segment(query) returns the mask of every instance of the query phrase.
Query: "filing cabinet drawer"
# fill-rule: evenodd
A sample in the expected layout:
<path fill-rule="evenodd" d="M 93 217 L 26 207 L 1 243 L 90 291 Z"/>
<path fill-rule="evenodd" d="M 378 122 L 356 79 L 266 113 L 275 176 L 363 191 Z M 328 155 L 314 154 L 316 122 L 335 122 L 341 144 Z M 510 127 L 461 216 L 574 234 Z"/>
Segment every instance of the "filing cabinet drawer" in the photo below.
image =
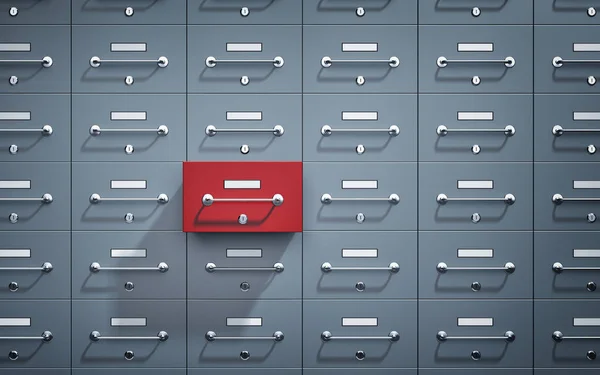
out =
<path fill-rule="evenodd" d="M 367 369 L 346 369 L 348 368 L 340 369 L 328 369 L 304 369 L 302 374 L 313 375 L 379 375 L 414 375 L 418 374 L 416 369 L 376 369 L 371 368 Z"/>
<path fill-rule="evenodd" d="M 28 25 L 51 24 L 59 24 L 66 25 L 70 23 L 70 0 L 29 0 L 16 2 L 12 0 L 2 0 L 0 3 L 0 25 Z"/>
<path fill-rule="evenodd" d="M 494 0 L 490 1 L 474 0 L 420 0 L 419 15 L 419 24 L 453 24 L 476 25 L 511 24 L 531 24 L 533 13 L 533 0 Z"/>
<path fill-rule="evenodd" d="M 424 162 L 420 167 L 419 176 L 419 221 L 421 230 L 531 230 L 533 225 L 531 177 L 533 173 L 531 164 L 519 163 L 496 163 L 492 164 L 472 163 L 455 163 L 443 165 Z"/>
<path fill-rule="evenodd" d="M 46 300 L 44 301 L 3 301 L 0 313 L 0 354 L 0 366 L 7 368 L 44 368 L 69 367 L 71 362 L 67 349 L 70 345 L 70 301 L 52 301 Z"/>
<path fill-rule="evenodd" d="M 419 362 L 421 367 L 438 368 L 519 368 L 532 367 L 533 359 L 532 302 L 503 301 L 499 303 L 494 301 L 472 301 L 468 302 L 450 301 L 420 301 L 419 306 Z"/>
<path fill-rule="evenodd" d="M 303 99 L 303 116 L 304 126 L 303 131 L 304 161 L 416 161 L 417 113 L 417 97 L 412 95 L 379 95 L 375 96 L 353 95 L 305 95 Z"/>
<path fill-rule="evenodd" d="M 70 46 L 71 34 L 69 26 L 0 26 L 0 92 L 13 94 L 18 93 L 70 93 L 70 73 L 71 66 L 70 61 L 71 57 Z"/>
<path fill-rule="evenodd" d="M 415 181 L 417 169 L 415 163 L 304 163 L 304 230 L 352 230 L 357 231 L 380 230 L 416 230 L 417 194 Z"/>
<path fill-rule="evenodd" d="M 565 24 L 588 25 L 598 25 L 600 22 L 600 18 L 596 16 L 600 6 L 600 1 L 596 0 L 583 1 L 559 0 L 534 0 L 535 24 Z"/>
<path fill-rule="evenodd" d="M 353 25 L 387 24 L 417 24 L 417 0 L 373 0 L 367 1 L 345 0 L 303 0 L 303 20 L 304 24 L 317 24 L 334 25 L 338 24 Z"/>
<path fill-rule="evenodd" d="M 188 89 L 190 93 L 295 93 L 301 91 L 301 48 L 302 30 L 301 26 L 277 26 L 277 32 L 273 32 L 272 26 L 188 26 Z"/>
<path fill-rule="evenodd" d="M 600 298 L 595 292 L 600 281 L 600 261 L 599 238 L 597 232 L 537 232 L 535 236 L 535 270 L 535 298 L 569 298 L 592 299 Z"/>
<path fill-rule="evenodd" d="M 96 0 L 73 0 L 72 4 L 73 14 L 72 16 L 73 24 L 78 24 L 89 25 L 93 24 L 108 25 L 141 25 L 186 24 L 185 16 L 186 8 L 185 1 L 177 0 L 140 0 L 126 3 L 122 3 L 118 1 Z"/>
<path fill-rule="evenodd" d="M 281 369 L 265 369 L 267 368 L 256 369 L 246 368 L 242 370 L 235 368 L 228 369 L 218 368 L 213 368 L 209 369 L 189 369 L 187 373 L 190 375 L 239 375 L 240 373 L 244 375 L 279 375 L 282 373 Z M 286 369 L 285 372 L 286 375 L 302 375 L 303 371 L 302 369 Z"/>
<path fill-rule="evenodd" d="M 497 298 L 532 298 L 533 237 L 530 233 L 508 232 L 485 233 L 477 232 L 466 233 L 462 232 L 421 232 L 419 242 L 420 248 L 419 281 L 419 298 L 451 298 L 474 299 Z"/>
<path fill-rule="evenodd" d="M 301 327 L 301 301 L 188 301 L 188 367 L 196 367 L 263 368 L 298 368 L 302 366 L 301 355 L 302 336 Z"/>
<path fill-rule="evenodd" d="M 180 230 L 182 213 L 181 186 L 182 175 L 180 163 L 120 163 L 117 169 L 113 163 L 73 163 L 73 203 L 72 207 L 73 230 Z"/>
<path fill-rule="evenodd" d="M 302 232 L 302 162 L 183 162 L 184 204 L 184 221 L 183 232 Z"/>
<path fill-rule="evenodd" d="M 0 163 L 0 231 L 63 230 L 70 230 L 70 163 L 36 163 L 24 162 L 22 163 Z"/>
<path fill-rule="evenodd" d="M 68 95 L 28 95 L 24 94 L 19 96 L 7 95 L 0 96 L 0 161 L 70 161 L 69 149 L 70 145 L 70 99 Z"/>
<path fill-rule="evenodd" d="M 72 237 L 73 249 L 72 294 L 73 298 L 96 299 L 112 298 L 125 299 L 185 299 L 186 270 L 186 258 L 185 254 L 186 242 L 185 233 L 135 232 L 73 232 Z"/>
<path fill-rule="evenodd" d="M 186 54 L 185 35 L 185 26 L 180 26 L 73 26 L 73 36 L 72 40 L 73 58 L 72 80 L 74 93 L 172 93 L 185 92 L 185 58 Z"/>
<path fill-rule="evenodd" d="M 533 39 L 533 28 L 526 26 L 422 26 L 419 31 L 420 48 L 419 53 L 420 68 L 419 79 L 420 91 L 426 93 L 532 93 L 533 55 L 532 47 Z"/>
<path fill-rule="evenodd" d="M 399 298 L 417 298 L 416 278 L 417 274 L 417 233 L 371 232 L 364 233 L 350 232 L 305 232 L 303 238 L 303 285 L 304 298 L 317 298 L 321 299 L 342 298 L 348 299 Z"/>
<path fill-rule="evenodd" d="M 169 368 L 185 366 L 185 340 L 186 335 L 185 318 L 185 301 L 124 301 L 111 300 L 107 301 L 72 301 L 72 325 L 73 329 L 72 348 L 73 367 L 115 368 Z"/>
<path fill-rule="evenodd" d="M 534 369 L 489 369 L 484 369 L 420 369 L 418 374 L 427 375 L 481 375 L 485 374 L 492 375 L 504 375 L 508 374 L 519 375 L 534 375 Z M 573 372 L 569 372 L 570 374 Z"/>
<path fill-rule="evenodd" d="M 31 368 L 27 369 L 16 369 L 4 370 L 0 369 L 0 375 L 71 375 L 71 369 L 68 368 L 64 369 L 36 369 Z"/>
<path fill-rule="evenodd" d="M 533 97 L 529 95 L 422 95 L 420 99 L 420 127 L 419 138 L 421 145 L 419 149 L 421 161 L 476 161 L 480 162 L 509 161 L 532 161 L 531 145 L 533 141 Z"/>
<path fill-rule="evenodd" d="M 241 161 L 293 161 L 302 159 L 302 95 L 191 95 L 188 100 L 188 160 Z"/>
<path fill-rule="evenodd" d="M 256 0 L 251 2 L 240 0 L 227 1 L 217 0 L 188 0 L 188 24 L 235 25 L 274 24 L 282 25 L 302 23 L 301 2 L 296 0 Z"/>
<path fill-rule="evenodd" d="M 188 298 L 201 299 L 298 299 L 302 298 L 301 289 L 302 269 L 302 233 L 275 233 L 267 235 L 254 233 L 203 233 L 188 235 Z"/>
<path fill-rule="evenodd" d="M 417 66 L 416 55 L 417 45 L 416 34 L 417 30 L 415 26 L 362 26 L 358 28 L 350 26 L 304 26 L 303 31 L 303 90 L 307 93 L 415 93 L 417 88 L 417 80 L 416 76 Z"/>
<path fill-rule="evenodd" d="M 534 374 L 537 375 L 594 375 L 597 373 L 597 369 L 587 369 L 579 368 L 575 369 L 569 368 L 563 368 L 561 369 L 535 369 Z"/>
<path fill-rule="evenodd" d="M 186 134 L 186 99 L 184 95 L 73 95 L 73 157 L 74 161 L 181 161 L 186 159 L 184 147 Z"/>
<path fill-rule="evenodd" d="M 536 165 L 534 181 L 535 191 L 535 230 L 594 230 L 598 228 L 600 212 L 600 169 L 595 165 L 587 163 L 545 163 Z"/>
<path fill-rule="evenodd" d="M 73 368 L 72 375 L 160 375 L 165 373 L 165 369 L 133 369 L 135 368 L 127 369 L 81 369 Z M 169 375 L 186 375 L 186 369 L 174 369 L 172 368 L 168 370 Z M 31 375 L 37 375 L 36 373 Z"/>
<path fill-rule="evenodd" d="M 417 306 L 415 302 L 379 301 L 305 301 L 303 309 L 303 329 L 304 333 L 303 346 L 303 363 L 305 367 L 324 367 L 385 368 L 402 367 L 409 368 L 417 366 L 416 352 L 417 330 L 416 324 L 417 316 Z"/>

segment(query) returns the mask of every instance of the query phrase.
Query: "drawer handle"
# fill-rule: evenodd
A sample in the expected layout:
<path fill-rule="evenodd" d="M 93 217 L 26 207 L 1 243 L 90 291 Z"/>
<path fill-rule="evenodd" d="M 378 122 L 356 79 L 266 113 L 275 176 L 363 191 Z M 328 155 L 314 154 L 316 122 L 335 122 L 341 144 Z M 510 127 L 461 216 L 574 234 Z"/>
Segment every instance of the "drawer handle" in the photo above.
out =
<path fill-rule="evenodd" d="M 444 331 L 439 331 L 436 336 L 437 340 L 440 342 L 444 342 L 448 340 L 504 340 L 510 343 L 515 341 L 516 337 L 515 333 L 512 331 L 506 331 L 503 336 L 450 336 Z"/>
<path fill-rule="evenodd" d="M 600 202 L 600 198 L 591 198 L 593 197 L 585 198 L 566 198 L 564 197 L 560 194 L 554 194 L 552 198 L 552 202 L 556 205 L 560 205 L 564 202 L 572 201 L 570 202 Z"/>
<path fill-rule="evenodd" d="M 505 197 L 499 198 L 489 197 L 491 198 L 450 198 L 445 194 L 439 194 L 436 199 L 437 203 L 442 205 L 452 201 L 475 202 L 479 201 L 484 202 L 490 202 L 501 201 L 509 205 L 515 204 L 516 198 L 513 194 L 506 194 Z"/>
<path fill-rule="evenodd" d="M 401 198 L 396 194 L 392 194 L 388 197 L 382 198 L 372 197 L 374 198 L 335 198 L 328 194 L 323 194 L 320 201 L 324 204 L 329 204 L 335 201 L 345 202 L 354 201 L 386 201 L 392 204 L 398 204 Z"/>
<path fill-rule="evenodd" d="M 330 331 L 324 331 L 321 335 L 321 339 L 325 342 L 333 340 L 388 340 L 392 342 L 400 341 L 400 334 L 396 331 L 392 331 L 386 336 L 333 336 Z"/>
<path fill-rule="evenodd" d="M 341 63 L 345 64 L 352 63 L 350 64 L 360 63 L 375 64 L 380 63 L 384 63 L 389 64 L 390 67 L 395 68 L 400 65 L 400 61 L 397 56 L 393 56 L 388 59 L 371 59 L 359 60 L 349 59 L 351 60 L 333 59 L 328 56 L 324 56 L 321 61 L 322 68 L 327 68 L 331 67 L 335 63 Z"/>
<path fill-rule="evenodd" d="M 555 262 L 552 266 L 552 270 L 556 273 L 560 274 L 564 271 L 600 271 L 600 267 L 564 267 L 562 263 L 558 262 Z"/>
<path fill-rule="evenodd" d="M 42 266 L 40 267 L 0 267 L 0 271 L 41 271 L 45 273 L 50 273 L 53 269 L 53 265 L 49 262 L 44 262 Z"/>
<path fill-rule="evenodd" d="M 560 331 L 554 331 L 552 335 L 552 339 L 556 342 L 561 342 L 564 340 L 600 340 L 600 336 L 564 336 L 562 332 Z"/>
<path fill-rule="evenodd" d="M 479 59 L 461 60 L 454 60 L 450 59 L 450 60 L 443 56 L 440 56 L 437 60 L 437 66 L 440 68 L 444 68 L 448 66 L 448 64 L 455 63 L 463 64 L 467 63 L 484 64 L 496 64 L 503 63 L 507 68 L 511 68 L 515 66 L 516 62 L 514 58 L 509 56 L 504 59 L 499 59 L 483 60 Z"/>
<path fill-rule="evenodd" d="M 9 132 L 25 133 L 26 132 L 41 132 L 42 134 L 43 135 L 48 136 L 52 134 L 53 132 L 53 128 L 49 125 L 45 125 L 40 129 L 0 129 L 0 133 Z"/>
<path fill-rule="evenodd" d="M 51 203 L 53 202 L 53 198 L 51 194 L 47 193 L 46 193 L 40 198 L 20 197 L 0 198 L 0 202 L 5 201 L 16 201 L 14 202 L 21 201 L 40 201 L 43 203 Z"/>
<path fill-rule="evenodd" d="M 39 60 L 27 60 L 29 59 L 21 60 L 0 60 L 0 63 L 11 64 L 30 64 L 35 63 L 42 64 L 43 68 L 48 68 L 52 66 L 53 65 L 53 61 L 51 57 L 50 56 L 46 56 Z"/>
<path fill-rule="evenodd" d="M 281 68 L 284 64 L 284 60 L 281 56 L 277 56 L 272 59 L 243 59 L 239 60 L 223 59 L 218 59 L 214 56 L 210 56 L 206 58 L 205 63 L 208 68 L 214 68 L 218 63 L 233 64 L 250 64 L 254 63 L 261 64 L 270 63 L 276 68 Z"/>
<path fill-rule="evenodd" d="M 145 197 L 137 198 L 102 198 L 99 194 L 95 193 L 90 196 L 89 200 L 91 203 L 96 204 L 105 201 L 116 201 L 120 202 L 133 201 L 155 201 L 159 203 L 168 203 L 169 199 L 167 195 L 163 193 L 159 194 L 157 198 L 143 198 Z"/>
<path fill-rule="evenodd" d="M 555 125 L 552 129 L 552 134 L 557 137 L 561 136 L 565 133 L 596 133 L 600 132 L 600 129 L 565 129 L 561 126 L 559 125 Z"/>
<path fill-rule="evenodd" d="M 165 125 L 161 125 L 155 129 L 103 129 L 98 125 L 92 125 L 89 131 L 92 136 L 98 136 L 102 134 L 102 132 L 136 132 L 151 133 L 155 132 L 159 135 L 167 135 L 169 131 L 168 127 Z"/>
<path fill-rule="evenodd" d="M 213 125 L 208 125 L 205 130 L 205 134 L 211 137 L 216 135 L 218 133 L 271 133 L 278 137 L 284 135 L 284 129 L 281 125 L 277 125 L 270 129 L 218 129 Z"/>
<path fill-rule="evenodd" d="M 383 132 L 387 133 L 391 136 L 395 136 L 399 135 L 400 131 L 399 127 L 395 125 L 391 125 L 389 128 L 385 129 L 334 129 L 328 125 L 324 125 L 321 129 L 321 134 L 324 136 L 330 136 L 333 132 L 346 133 L 356 133 L 360 132 L 371 133 L 376 133 Z"/>
<path fill-rule="evenodd" d="M 281 263 L 276 263 L 271 267 L 217 267 L 215 263 L 207 263 L 204 269 L 208 272 L 221 271 L 273 271 L 279 273 L 284 272 L 284 265 Z"/>
<path fill-rule="evenodd" d="M 26 336 L 6 337 L 0 337 L 0 340 L 41 340 L 44 342 L 49 342 L 53 339 L 53 335 L 51 331 L 44 331 L 41 336 Z"/>
<path fill-rule="evenodd" d="M 284 333 L 280 331 L 274 332 L 272 336 L 217 336 L 216 332 L 212 331 L 208 331 L 205 335 L 206 340 L 210 342 L 217 340 L 272 340 L 276 342 L 280 342 L 284 340 Z"/>
<path fill-rule="evenodd" d="M 516 133 L 516 129 L 512 125 L 508 125 L 501 129 L 449 129 L 446 125 L 441 125 L 436 129 L 436 133 L 440 136 L 446 136 L 448 133 L 452 132 L 475 133 L 503 133 L 507 136 L 512 136 Z"/>
<path fill-rule="evenodd" d="M 210 194 L 205 194 L 202 199 L 203 206 L 211 206 L 215 202 L 271 202 L 275 206 L 282 206 L 284 199 L 281 194 L 276 194 L 271 198 L 215 198 Z"/>
<path fill-rule="evenodd" d="M 144 64 L 149 63 L 156 64 L 160 68 L 164 68 L 168 66 L 169 62 L 166 56 L 162 56 L 155 60 L 148 59 L 144 59 L 138 60 L 132 59 L 118 60 L 102 59 L 97 56 L 93 56 L 90 60 L 90 66 L 93 68 L 97 68 L 101 66 L 101 64 L 108 64 L 112 63 L 121 64 Z"/>
<path fill-rule="evenodd" d="M 386 267 L 333 267 L 331 263 L 327 262 L 322 264 L 321 269 L 323 272 L 340 271 L 388 271 L 392 273 L 395 273 L 399 272 L 400 267 L 398 263 L 392 262 Z"/>
<path fill-rule="evenodd" d="M 496 267 L 449 267 L 445 262 L 441 262 L 435 267 L 439 273 L 444 273 L 450 270 L 468 271 L 493 270 L 500 270 L 504 271 L 509 274 L 513 274 L 516 268 L 515 264 L 511 262 L 507 262 L 504 266 Z"/>
<path fill-rule="evenodd" d="M 92 331 L 89 336 L 91 341 L 96 342 L 102 340 L 157 340 L 163 342 L 168 340 L 169 336 L 166 331 L 161 331 L 155 336 L 102 336 L 99 331 Z"/>
<path fill-rule="evenodd" d="M 165 262 L 161 262 L 155 267 L 105 267 L 101 266 L 98 262 L 91 263 L 89 268 L 91 272 L 96 273 L 100 271 L 158 271 L 164 273 L 169 270 L 169 266 Z"/>
<path fill-rule="evenodd" d="M 600 60 L 565 60 L 558 56 L 555 56 L 552 61 L 552 65 L 556 68 L 560 68 L 565 64 L 600 64 Z"/>

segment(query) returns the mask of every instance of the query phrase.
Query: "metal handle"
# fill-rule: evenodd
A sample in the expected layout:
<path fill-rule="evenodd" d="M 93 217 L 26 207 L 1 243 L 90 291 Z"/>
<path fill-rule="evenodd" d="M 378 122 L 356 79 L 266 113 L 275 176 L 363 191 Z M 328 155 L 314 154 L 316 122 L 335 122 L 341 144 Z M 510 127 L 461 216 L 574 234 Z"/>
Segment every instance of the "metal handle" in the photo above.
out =
<path fill-rule="evenodd" d="M 328 125 L 324 125 L 321 129 L 321 134 L 324 136 L 330 136 L 333 132 L 340 133 L 355 133 L 359 132 L 374 133 L 384 132 L 389 134 L 391 136 L 395 136 L 399 135 L 400 131 L 399 127 L 395 125 L 391 125 L 389 128 L 385 129 L 334 129 Z"/>
<path fill-rule="evenodd" d="M 162 273 L 167 272 L 169 268 L 166 262 L 161 262 L 155 267 L 103 267 L 97 262 L 92 262 L 89 268 L 91 272 L 96 273 L 100 271 L 158 271 Z"/>
<path fill-rule="evenodd" d="M 515 264 L 511 262 L 507 262 L 504 266 L 496 267 L 449 267 L 445 262 L 439 262 L 436 268 L 439 273 L 444 273 L 450 270 L 454 270 L 469 271 L 473 270 L 477 271 L 484 270 L 501 270 L 507 272 L 505 273 L 513 274 L 516 268 Z"/>
<path fill-rule="evenodd" d="M 162 56 L 157 59 L 144 60 L 144 59 L 140 60 L 130 59 L 122 60 L 118 60 L 102 59 L 97 56 L 93 56 L 90 60 L 90 66 L 93 68 L 97 68 L 101 66 L 101 64 L 108 64 L 112 63 L 123 64 L 144 64 L 148 63 L 157 64 L 158 68 L 163 68 L 167 67 L 169 63 L 167 57 Z"/>
<path fill-rule="evenodd" d="M 507 136 L 512 136 L 516 133 L 516 129 L 512 125 L 508 125 L 501 129 L 450 129 L 444 125 L 439 125 L 435 132 L 440 136 L 446 136 L 449 132 L 478 133 L 503 133 Z"/>
<path fill-rule="evenodd" d="M 159 135 L 167 135 L 169 131 L 168 127 L 165 125 L 161 125 L 155 129 L 103 129 L 98 125 L 92 125 L 89 131 L 92 136 L 98 136 L 102 134 L 102 132 L 133 132 L 156 133 Z"/>
<path fill-rule="evenodd" d="M 396 331 L 392 331 L 386 336 L 333 336 L 330 331 L 324 331 L 321 335 L 321 339 L 325 342 L 333 340 L 388 340 L 394 342 L 398 341 L 400 337 L 399 333 Z"/>
<path fill-rule="evenodd" d="M 437 340 L 441 342 L 444 342 L 448 340 L 504 340 L 510 343 L 511 342 L 515 341 L 516 337 L 515 333 L 512 331 L 506 331 L 503 336 L 450 336 L 444 331 L 439 331 L 436 336 Z"/>
<path fill-rule="evenodd" d="M 48 68 L 52 66 L 53 65 L 53 61 L 51 57 L 50 56 L 46 56 L 41 59 L 35 60 L 36 59 L 30 60 L 31 59 L 17 60 L 0 60 L 0 63 L 11 64 L 32 64 L 36 63 L 41 64 L 44 68 Z"/>
<path fill-rule="evenodd" d="M 566 198 L 564 197 L 560 194 L 554 194 L 552 198 L 552 202 L 557 205 L 559 205 L 563 203 L 564 202 L 572 201 L 573 202 L 600 202 L 600 198 L 589 197 L 587 198 Z"/>
<path fill-rule="evenodd" d="M 207 263 L 204 269 L 208 272 L 221 271 L 273 271 L 279 273 L 284 272 L 284 265 L 281 263 L 276 263 L 271 267 L 218 267 L 213 263 Z"/>
<path fill-rule="evenodd" d="M 216 332 L 212 331 L 208 331 L 205 335 L 206 340 L 211 342 L 217 340 L 272 340 L 276 342 L 284 341 L 284 333 L 280 331 L 274 332 L 272 336 L 217 336 Z"/>
<path fill-rule="evenodd" d="M 509 205 L 515 204 L 516 198 L 513 194 L 506 194 L 505 197 L 499 198 L 489 197 L 491 198 L 450 198 L 445 194 L 439 194 L 436 199 L 437 203 L 441 204 L 445 204 L 448 202 L 454 201 L 475 202 L 479 201 L 484 202 L 488 202 L 501 201 Z"/>
<path fill-rule="evenodd" d="M 323 272 L 340 271 L 388 271 L 392 273 L 397 273 L 400 268 L 399 264 L 395 262 L 391 262 L 387 267 L 333 267 L 330 262 L 326 262 L 322 264 L 321 269 Z"/>
<path fill-rule="evenodd" d="M 159 203 L 168 203 L 169 199 L 167 195 L 163 193 L 159 194 L 157 198 L 102 198 L 99 194 L 95 193 L 90 196 L 89 200 L 91 203 L 96 204 L 105 201 L 155 201 Z"/>
<path fill-rule="evenodd" d="M 565 129 L 561 126 L 559 125 L 555 125 L 552 129 L 552 134 L 557 137 L 561 136 L 565 133 L 600 133 L 600 129 Z"/>
<path fill-rule="evenodd" d="M 218 59 L 214 56 L 210 56 L 206 58 L 205 63 L 207 67 L 211 68 L 215 67 L 218 63 L 233 64 L 239 63 L 240 64 L 248 64 L 257 63 L 259 64 L 264 63 L 268 63 L 272 64 L 276 68 L 281 68 L 284 64 L 284 60 L 281 56 L 277 56 L 272 59 L 244 59 L 238 60 Z"/>
<path fill-rule="evenodd" d="M 33 132 L 41 132 L 43 136 L 44 135 L 47 136 L 52 134 L 53 132 L 53 128 L 49 125 L 45 125 L 40 129 L 0 129 L 0 133 L 5 133 L 14 132 L 18 133 Z"/>
<path fill-rule="evenodd" d="M 44 331 L 41 336 L 25 336 L 5 337 L 0 337 L 0 340 L 41 340 L 45 342 L 49 342 L 53 339 L 53 335 L 51 331 Z"/>
<path fill-rule="evenodd" d="M 563 59 L 559 56 L 555 56 L 552 61 L 552 65 L 556 68 L 560 68 L 565 64 L 600 64 L 600 60 L 566 60 Z"/>
<path fill-rule="evenodd" d="M 53 269 L 53 265 L 49 262 L 44 262 L 42 266 L 40 267 L 0 267 L 0 271 L 41 271 L 45 273 L 50 273 Z"/>
<path fill-rule="evenodd" d="M 271 133 L 276 136 L 282 136 L 284 133 L 284 129 L 281 125 L 277 125 L 270 129 L 218 129 L 213 125 L 208 125 L 205 130 L 205 134 L 209 136 L 214 136 L 218 133 Z"/>
<path fill-rule="evenodd" d="M 328 56 L 324 56 L 321 61 L 322 68 L 327 68 L 331 67 L 335 63 L 343 63 L 345 64 L 350 63 L 354 64 L 355 63 L 365 63 L 369 64 L 384 63 L 388 64 L 390 67 L 395 68 L 400 65 L 400 61 L 397 56 L 393 56 L 388 59 L 375 59 L 355 60 L 351 59 L 349 60 L 337 59 L 333 59 Z"/>
<path fill-rule="evenodd" d="M 560 331 L 556 331 L 552 333 L 552 339 L 556 342 L 561 342 L 564 340 L 600 340 L 600 336 L 564 336 L 562 332 Z"/>
<path fill-rule="evenodd" d="M 281 194 L 276 194 L 271 198 L 215 198 L 210 194 L 205 194 L 202 199 L 203 206 L 211 206 L 215 202 L 271 202 L 275 206 L 279 206 L 283 204 L 284 199 Z"/>
<path fill-rule="evenodd" d="M 552 266 L 552 270 L 556 273 L 561 273 L 564 271 L 600 271 L 600 267 L 564 267 L 562 263 L 558 262 L 555 262 Z"/>
<path fill-rule="evenodd" d="M 121 336 L 123 337 L 115 336 L 102 336 L 99 331 L 92 331 L 90 334 L 90 340 L 96 342 L 102 340 L 156 340 L 164 342 L 164 341 L 168 340 L 169 337 L 166 331 L 161 331 L 155 336 L 138 336 L 140 337 L 132 336 Z"/>
<path fill-rule="evenodd" d="M 335 198 L 328 194 L 323 194 L 320 201 L 324 204 L 329 204 L 335 201 L 386 201 L 392 204 L 396 204 L 400 202 L 400 197 L 396 194 L 391 194 L 389 197 L 381 198 Z"/>
<path fill-rule="evenodd" d="M 43 203 L 52 203 L 53 199 L 52 195 L 48 193 L 46 193 L 40 198 L 19 197 L 1 198 L 0 197 L 0 202 L 5 201 L 40 201 Z"/>
<path fill-rule="evenodd" d="M 482 59 L 462 60 L 454 60 L 448 59 L 444 56 L 440 56 L 437 60 L 437 66 L 440 68 L 444 68 L 448 66 L 448 64 L 454 63 L 458 63 L 462 64 L 466 63 L 487 64 L 496 64 L 503 63 L 507 68 L 511 68 L 515 66 L 516 62 L 514 58 L 509 56 L 503 59 L 481 60 Z"/>

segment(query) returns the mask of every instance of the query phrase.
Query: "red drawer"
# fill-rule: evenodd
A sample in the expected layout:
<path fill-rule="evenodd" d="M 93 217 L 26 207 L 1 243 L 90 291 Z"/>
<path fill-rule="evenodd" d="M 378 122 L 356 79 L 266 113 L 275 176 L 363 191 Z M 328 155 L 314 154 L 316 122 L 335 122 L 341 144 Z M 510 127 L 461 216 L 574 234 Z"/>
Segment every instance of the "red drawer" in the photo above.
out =
<path fill-rule="evenodd" d="M 302 232 L 302 162 L 183 162 L 183 232 Z"/>

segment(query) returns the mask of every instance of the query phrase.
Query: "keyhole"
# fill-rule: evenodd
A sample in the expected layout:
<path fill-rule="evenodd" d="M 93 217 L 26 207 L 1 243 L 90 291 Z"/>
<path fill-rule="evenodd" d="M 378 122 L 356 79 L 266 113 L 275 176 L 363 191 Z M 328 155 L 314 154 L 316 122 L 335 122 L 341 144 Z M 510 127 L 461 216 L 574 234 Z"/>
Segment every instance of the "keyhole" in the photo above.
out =
<path fill-rule="evenodd" d="M 473 351 L 472 350 L 471 357 L 472 359 L 476 361 L 480 359 L 481 359 L 481 353 L 477 350 Z"/>
<path fill-rule="evenodd" d="M 586 354 L 586 358 L 589 360 L 595 360 L 597 356 L 597 355 L 595 351 L 588 351 Z"/>
<path fill-rule="evenodd" d="M 364 360 L 366 356 L 364 351 L 357 351 L 355 355 L 355 358 L 360 361 Z"/>
<path fill-rule="evenodd" d="M 134 13 L 134 9 L 131 7 L 127 7 L 124 12 L 127 17 L 129 17 L 133 16 Z"/>
<path fill-rule="evenodd" d="M 364 76 L 358 76 L 356 79 L 356 84 L 360 86 L 364 85 L 365 84 L 365 80 Z"/>
<path fill-rule="evenodd" d="M 12 17 L 16 17 L 17 16 L 19 11 L 18 8 L 14 7 L 11 7 L 9 11 L 9 15 Z"/>
<path fill-rule="evenodd" d="M 248 85 L 249 83 L 249 77 L 247 76 L 242 76 L 240 80 L 240 83 L 244 86 Z"/>
<path fill-rule="evenodd" d="M 589 76 L 587 80 L 588 84 L 588 85 L 593 86 L 596 84 L 596 78 L 593 76 Z"/>
<path fill-rule="evenodd" d="M 249 282 L 242 282 L 240 285 L 240 287 L 241 291 L 246 292 L 250 289 L 250 286 Z"/>
<path fill-rule="evenodd" d="M 238 218 L 238 223 L 243 225 L 246 224 L 247 224 L 248 218 L 246 214 L 241 214 Z"/>
<path fill-rule="evenodd" d="M 587 13 L 589 17 L 594 17 L 596 14 L 596 9 L 593 7 L 591 7 L 587 9 Z"/>
<path fill-rule="evenodd" d="M 586 289 L 590 292 L 594 292 L 597 288 L 597 286 L 595 282 L 588 282 L 586 286 Z"/>
<path fill-rule="evenodd" d="M 363 213 L 359 213 L 356 215 L 356 219 L 357 223 L 363 223 L 365 220 L 366 219 L 364 214 Z"/>
<path fill-rule="evenodd" d="M 8 286 L 8 289 L 12 292 L 16 292 L 19 288 L 18 283 L 16 282 L 10 282 Z"/>
<path fill-rule="evenodd" d="M 593 213 L 588 213 L 587 216 L 587 221 L 590 223 L 594 223 L 596 220 L 596 215 Z"/>
<path fill-rule="evenodd" d="M 10 223 L 14 223 L 13 224 L 18 222 L 19 218 L 18 214 L 14 213 L 12 213 L 9 215 L 9 219 Z"/>
<path fill-rule="evenodd" d="M 134 219 L 134 215 L 131 213 L 127 213 L 124 218 L 125 222 L 131 224 L 129 223 L 133 223 Z"/>
<path fill-rule="evenodd" d="M 124 286 L 124 289 L 129 292 L 132 291 L 133 291 L 134 287 L 134 283 L 132 282 L 126 282 Z"/>
<path fill-rule="evenodd" d="M 9 81 L 10 85 L 15 86 L 13 85 L 17 85 L 19 81 L 17 76 L 11 76 L 9 79 Z"/>
<path fill-rule="evenodd" d="M 474 7 L 471 12 L 473 17 L 479 17 L 481 13 L 481 12 L 480 8 L 476 7 Z"/>
<path fill-rule="evenodd" d="M 472 214 L 472 215 L 471 219 L 473 223 L 476 223 L 480 222 L 481 218 L 481 215 L 477 213 L 476 213 Z"/>
<path fill-rule="evenodd" d="M 129 86 L 133 85 L 134 81 L 134 78 L 131 76 L 127 76 L 125 79 L 125 84 Z"/>
<path fill-rule="evenodd" d="M 250 150 L 249 147 L 250 146 L 245 144 L 240 147 L 240 152 L 245 155 L 246 154 L 248 154 Z"/>
<path fill-rule="evenodd" d="M 13 155 L 17 154 L 19 149 L 17 145 L 14 144 L 9 147 L 9 153 Z"/>
<path fill-rule="evenodd" d="M 250 12 L 248 7 L 242 7 L 240 11 L 240 13 L 242 17 L 246 17 L 248 16 Z"/>
<path fill-rule="evenodd" d="M 124 358 L 129 361 L 133 359 L 134 357 L 134 352 L 129 350 L 124 353 Z"/>
<path fill-rule="evenodd" d="M 365 150 L 365 146 L 361 144 L 356 147 L 356 152 L 359 156 L 360 155 L 364 154 Z"/>
<path fill-rule="evenodd" d="M 595 145 L 592 144 L 587 146 L 587 152 L 592 155 L 596 153 L 597 149 L 596 149 Z"/>
<path fill-rule="evenodd" d="M 127 155 L 130 155 L 134 153 L 134 146 L 132 145 L 126 145 L 124 150 Z"/>
<path fill-rule="evenodd" d="M 362 7 L 357 7 L 356 11 L 356 15 L 359 17 L 363 17 L 365 14 L 365 9 Z"/>
<path fill-rule="evenodd" d="M 17 351 L 13 350 L 9 352 L 8 357 L 11 361 L 14 361 L 18 359 L 19 357 L 19 355 Z"/>
<path fill-rule="evenodd" d="M 481 80 L 479 76 L 474 76 L 471 81 L 473 85 L 478 86 L 481 82 Z"/>
<path fill-rule="evenodd" d="M 479 145 L 473 145 L 472 148 L 472 153 L 476 155 L 480 153 L 481 151 L 481 149 Z"/>
<path fill-rule="evenodd" d="M 247 361 L 250 357 L 250 355 L 248 351 L 242 351 L 240 354 L 240 358 L 245 361 L 246 359 Z"/>
<path fill-rule="evenodd" d="M 481 284 L 478 282 L 473 282 L 471 285 L 472 292 L 473 291 L 480 291 L 481 289 Z"/>
<path fill-rule="evenodd" d="M 363 292 L 366 288 L 366 286 L 364 282 L 357 282 L 355 285 L 355 289 L 359 292 Z"/>

